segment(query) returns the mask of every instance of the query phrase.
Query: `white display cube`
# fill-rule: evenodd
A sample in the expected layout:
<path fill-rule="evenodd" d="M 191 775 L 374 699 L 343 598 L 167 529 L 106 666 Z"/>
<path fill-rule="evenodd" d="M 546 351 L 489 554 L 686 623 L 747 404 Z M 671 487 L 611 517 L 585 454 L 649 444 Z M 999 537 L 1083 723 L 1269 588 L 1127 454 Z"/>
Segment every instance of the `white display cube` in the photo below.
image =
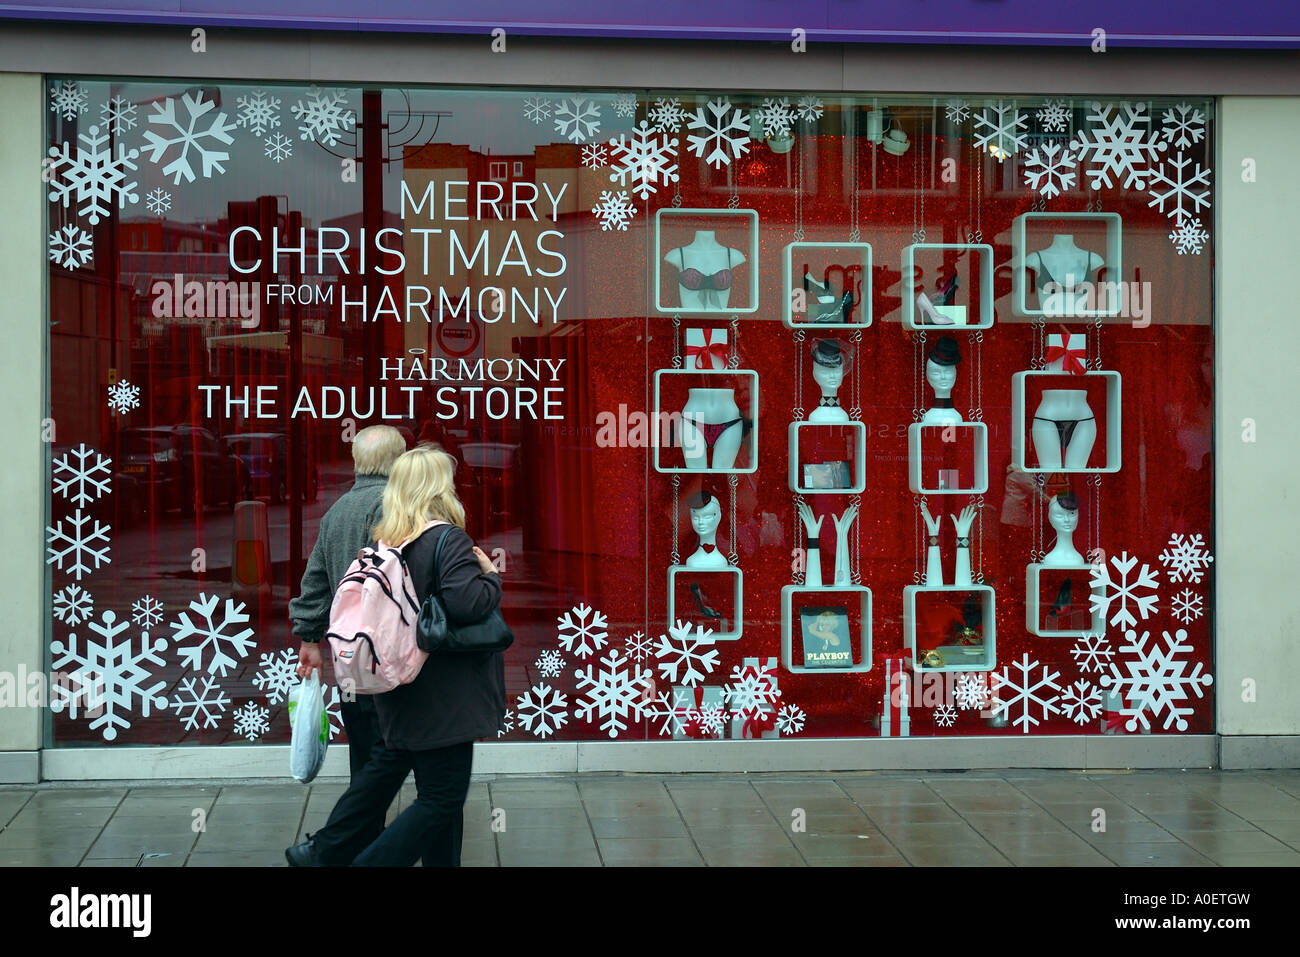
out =
<path fill-rule="evenodd" d="M 902 316 L 904 328 L 915 330 L 951 332 L 962 332 L 982 330 L 992 328 L 994 321 L 994 255 L 992 246 L 988 244 L 969 244 L 917 243 L 905 248 L 903 256 L 903 276 L 905 281 L 912 277 L 915 266 L 916 252 L 931 250 L 966 250 L 975 254 L 979 261 L 972 271 L 978 270 L 980 285 L 979 302 L 971 304 L 978 307 L 973 314 L 975 321 L 955 322 L 951 325 L 942 325 L 920 321 L 923 317 L 918 314 L 914 295 L 910 295 L 903 289 Z M 966 307 L 935 307 L 943 315 L 946 310 Z M 951 317 L 956 318 L 956 313 L 948 313 Z"/>
<path fill-rule="evenodd" d="M 905 586 L 904 591 L 903 621 L 904 645 L 911 649 L 915 674 L 937 672 L 990 671 L 996 666 L 996 626 L 994 589 L 989 585 L 973 584 L 969 585 L 917 586 Z M 976 646 L 957 644 L 940 645 L 933 648 L 918 649 L 916 637 L 917 596 L 925 593 L 975 593 L 981 595 L 982 645 Z M 942 666 L 932 667 L 921 664 L 924 652 L 939 651 L 944 661 Z M 979 655 L 973 653 L 974 649 L 979 649 Z"/>
<path fill-rule="evenodd" d="M 861 494 L 866 488 L 865 464 L 866 424 L 860 421 L 853 421 L 838 423 L 816 423 L 805 421 L 791 422 L 788 429 L 788 467 L 787 471 L 788 487 L 794 492 L 805 495 L 842 494 Z M 811 488 L 803 485 L 799 458 L 800 434 L 806 429 L 847 428 L 854 432 L 851 485 L 844 488 Z"/>
<path fill-rule="evenodd" d="M 785 247 L 783 255 L 783 294 L 784 302 L 782 316 L 783 324 L 790 328 L 821 330 L 846 329 L 861 329 L 869 327 L 872 322 L 872 252 L 869 243 L 839 242 L 793 242 Z M 797 289 L 801 289 L 802 276 L 795 278 L 793 260 L 799 249 L 843 249 L 853 251 L 856 259 L 855 265 L 861 268 L 863 277 L 861 299 L 857 308 L 860 321 L 852 322 L 795 322 L 794 296 Z M 813 309 L 810 303 L 808 311 Z"/>
<path fill-rule="evenodd" d="M 688 620 L 712 630 L 712 639 L 717 640 L 738 640 L 743 635 L 743 571 L 733 565 L 720 569 L 704 569 L 690 568 L 684 565 L 670 565 L 668 569 L 667 619 L 670 626 L 674 626 L 679 619 Z M 698 608 L 689 608 L 686 614 L 680 614 L 676 604 L 676 578 L 682 574 L 705 576 L 725 574 L 735 579 L 732 586 L 734 618 L 729 629 L 719 629 L 708 624 L 711 620 L 700 614 Z"/>
<path fill-rule="evenodd" d="M 872 666 L 872 598 L 870 589 L 862 585 L 837 585 L 818 587 L 795 585 L 787 585 L 782 588 L 781 607 L 782 661 L 785 668 L 794 673 L 860 673 L 869 671 Z M 853 666 L 845 668 L 817 668 L 794 663 L 794 636 L 793 599 L 796 594 L 816 596 L 820 601 L 824 596 L 857 594 L 858 598 L 861 627 L 861 633 Z M 802 650 L 798 658 L 803 661 Z M 850 646 L 854 642 L 850 634 Z"/>
<path fill-rule="evenodd" d="M 988 492 L 988 429 L 986 424 L 981 422 L 962 422 L 948 425 L 927 425 L 917 422 L 909 427 L 908 435 L 909 459 L 909 488 L 913 493 L 942 495 L 953 494 L 978 495 Z M 969 484 L 942 488 L 938 487 L 938 478 L 931 486 L 925 482 L 923 451 L 923 437 L 925 429 L 949 429 L 971 432 L 973 439 L 973 466 Z"/>
<path fill-rule="evenodd" d="M 1050 371 L 1041 372 L 1026 371 L 1012 374 L 1012 431 L 1011 440 L 1012 462 L 1017 468 L 1030 473 L 1108 474 L 1121 471 L 1121 408 L 1122 394 L 1120 373 L 1112 371 L 1090 371 L 1081 375 Z M 1093 409 L 1093 416 L 1105 422 L 1106 464 L 1101 467 L 1067 468 L 1063 467 L 1048 468 L 1030 467 L 1027 463 L 1027 385 L 1030 378 L 1053 377 L 1065 384 L 1072 380 L 1079 383 L 1101 379 L 1105 382 L 1106 408 L 1100 417 Z"/>

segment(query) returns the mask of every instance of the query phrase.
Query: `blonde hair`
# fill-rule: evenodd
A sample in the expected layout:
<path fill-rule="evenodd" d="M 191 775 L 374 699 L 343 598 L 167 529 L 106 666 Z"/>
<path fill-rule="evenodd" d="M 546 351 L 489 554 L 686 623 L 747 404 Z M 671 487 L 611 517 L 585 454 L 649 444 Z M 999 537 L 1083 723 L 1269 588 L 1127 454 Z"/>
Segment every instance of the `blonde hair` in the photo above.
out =
<path fill-rule="evenodd" d="M 400 432 L 394 427 L 385 425 L 368 426 L 358 432 L 353 438 L 352 451 L 356 475 L 389 475 L 394 463 L 406 450 L 406 441 Z"/>
<path fill-rule="evenodd" d="M 429 521 L 438 520 L 448 522 L 463 529 L 465 524 L 464 509 L 456 494 L 453 479 L 455 460 L 445 452 L 424 445 L 403 453 L 393 464 L 383 496 L 383 516 L 373 533 L 376 540 L 395 545 L 403 544 L 417 535 Z"/>

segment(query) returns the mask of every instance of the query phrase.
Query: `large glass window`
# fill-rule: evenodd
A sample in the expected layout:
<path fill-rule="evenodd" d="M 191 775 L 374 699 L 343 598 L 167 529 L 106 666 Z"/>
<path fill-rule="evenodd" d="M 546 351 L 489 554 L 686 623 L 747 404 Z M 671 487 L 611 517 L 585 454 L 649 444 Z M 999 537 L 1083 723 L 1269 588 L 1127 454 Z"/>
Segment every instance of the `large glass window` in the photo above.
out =
<path fill-rule="evenodd" d="M 1212 464 L 1211 192 L 1212 104 L 1203 100 L 877 97 L 727 92 L 333 88 L 48 78 L 51 485 L 47 538 L 51 669 L 65 676 L 53 720 L 57 745 L 286 742 L 285 698 L 297 654 L 287 615 L 323 512 L 352 484 L 351 437 L 381 422 L 453 453 L 470 532 L 505 571 L 504 611 L 518 638 L 507 656 L 506 740 L 1211 732 Z"/>

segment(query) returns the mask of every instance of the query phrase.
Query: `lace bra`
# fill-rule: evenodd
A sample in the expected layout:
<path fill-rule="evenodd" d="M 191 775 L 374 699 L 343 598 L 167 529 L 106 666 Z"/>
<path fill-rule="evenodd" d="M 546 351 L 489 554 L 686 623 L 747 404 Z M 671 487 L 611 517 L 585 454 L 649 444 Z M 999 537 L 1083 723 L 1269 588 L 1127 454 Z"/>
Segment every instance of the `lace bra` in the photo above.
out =
<path fill-rule="evenodd" d="M 679 274 L 678 280 L 682 288 L 692 291 L 706 290 L 724 291 L 729 289 L 733 280 L 733 274 L 731 268 L 731 255 L 732 250 L 727 248 L 728 267 L 708 276 L 697 269 L 684 267 L 684 252 L 679 248 L 679 258 L 682 264 Z"/>

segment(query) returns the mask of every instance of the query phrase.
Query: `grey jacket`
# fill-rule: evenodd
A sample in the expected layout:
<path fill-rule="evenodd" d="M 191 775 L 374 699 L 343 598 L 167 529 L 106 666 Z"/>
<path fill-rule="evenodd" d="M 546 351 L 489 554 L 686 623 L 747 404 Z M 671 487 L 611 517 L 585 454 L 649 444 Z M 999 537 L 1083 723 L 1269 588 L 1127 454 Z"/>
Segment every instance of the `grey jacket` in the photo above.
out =
<path fill-rule="evenodd" d="M 317 539 L 308 559 L 301 583 L 300 595 L 288 603 L 293 634 L 303 641 L 313 643 L 321 641 L 328 628 L 330 609 L 337 586 L 360 550 L 372 542 L 372 530 L 382 517 L 382 495 L 388 479 L 383 476 L 365 475 L 356 477 L 355 484 L 328 509 L 321 519 Z"/>

